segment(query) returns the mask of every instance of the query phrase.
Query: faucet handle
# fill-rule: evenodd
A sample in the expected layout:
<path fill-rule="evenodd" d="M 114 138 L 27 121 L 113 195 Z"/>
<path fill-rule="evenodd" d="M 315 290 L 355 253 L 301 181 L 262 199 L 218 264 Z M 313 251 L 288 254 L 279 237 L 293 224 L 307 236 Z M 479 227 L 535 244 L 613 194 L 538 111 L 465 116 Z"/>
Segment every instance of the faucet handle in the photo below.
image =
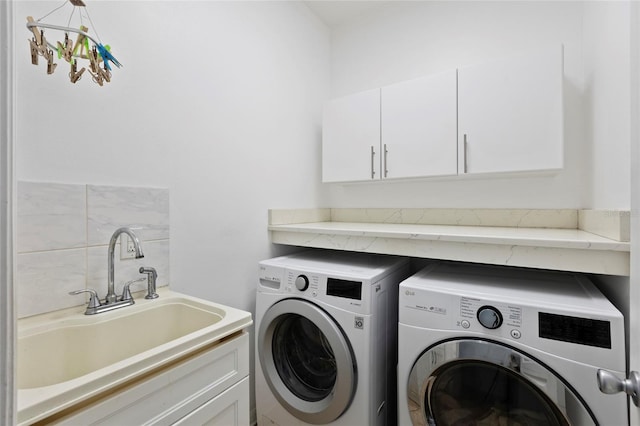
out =
<path fill-rule="evenodd" d="M 132 280 L 124 284 L 121 299 L 119 300 L 124 301 L 134 300 L 133 299 L 133 298 L 130 291 L 130 285 L 137 282 L 143 281 L 146 279 L 144 278 L 140 278 L 138 279 Z"/>
<path fill-rule="evenodd" d="M 100 307 L 101 305 L 98 295 L 96 291 L 92 289 L 82 289 L 80 290 L 72 291 L 67 294 L 72 295 L 77 295 L 83 293 L 90 293 L 90 298 L 88 304 L 87 309 Z"/>

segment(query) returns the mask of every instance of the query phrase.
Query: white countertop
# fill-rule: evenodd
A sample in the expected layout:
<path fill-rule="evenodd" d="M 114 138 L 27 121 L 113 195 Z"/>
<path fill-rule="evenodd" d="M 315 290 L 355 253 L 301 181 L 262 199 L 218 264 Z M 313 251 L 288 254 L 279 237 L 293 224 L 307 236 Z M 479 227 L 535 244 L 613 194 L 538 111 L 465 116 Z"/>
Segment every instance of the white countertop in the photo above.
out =
<path fill-rule="evenodd" d="M 454 260 L 481 263 L 617 275 L 628 275 L 630 243 L 607 238 L 579 229 L 500 226 L 466 226 L 427 224 L 343 222 L 323 221 L 300 223 L 278 223 L 268 226 L 272 243 L 309 247 L 401 255 L 426 258 Z"/>

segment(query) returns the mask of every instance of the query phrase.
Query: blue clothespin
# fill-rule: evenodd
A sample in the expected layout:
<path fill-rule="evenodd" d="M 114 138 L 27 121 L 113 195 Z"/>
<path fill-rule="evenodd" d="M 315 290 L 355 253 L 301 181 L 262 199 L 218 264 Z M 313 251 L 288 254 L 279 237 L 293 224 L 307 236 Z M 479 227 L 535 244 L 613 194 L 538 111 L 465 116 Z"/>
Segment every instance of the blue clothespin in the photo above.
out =
<path fill-rule="evenodd" d="M 108 63 L 108 61 L 110 61 L 115 65 L 118 67 L 122 66 L 117 60 L 109 51 L 106 47 L 101 44 L 97 44 L 96 47 L 98 51 L 104 62 L 105 66 L 108 70 L 112 70 Z"/>

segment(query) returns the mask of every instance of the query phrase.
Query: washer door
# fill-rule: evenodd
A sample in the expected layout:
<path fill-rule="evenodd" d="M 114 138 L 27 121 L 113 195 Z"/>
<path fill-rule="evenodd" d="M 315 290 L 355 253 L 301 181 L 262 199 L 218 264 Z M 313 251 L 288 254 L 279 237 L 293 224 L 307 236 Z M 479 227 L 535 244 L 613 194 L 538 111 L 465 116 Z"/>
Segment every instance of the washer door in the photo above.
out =
<path fill-rule="evenodd" d="M 267 383 L 273 394 L 284 408 L 297 418 L 307 423 L 322 424 L 331 422 L 341 416 L 351 403 L 357 384 L 356 362 L 349 342 L 339 325 L 322 309 L 316 305 L 301 299 L 284 299 L 269 308 L 262 319 L 258 334 L 257 346 L 260 363 Z"/>
<path fill-rule="evenodd" d="M 408 398 L 408 407 L 414 425 L 432 425 L 443 426 L 465 424 L 501 425 L 510 424 L 561 426 L 577 425 L 584 426 L 597 424 L 592 414 L 577 395 L 552 371 L 536 360 L 515 349 L 491 341 L 466 339 L 449 341 L 438 344 L 425 351 L 414 364 L 410 374 L 407 392 Z"/>

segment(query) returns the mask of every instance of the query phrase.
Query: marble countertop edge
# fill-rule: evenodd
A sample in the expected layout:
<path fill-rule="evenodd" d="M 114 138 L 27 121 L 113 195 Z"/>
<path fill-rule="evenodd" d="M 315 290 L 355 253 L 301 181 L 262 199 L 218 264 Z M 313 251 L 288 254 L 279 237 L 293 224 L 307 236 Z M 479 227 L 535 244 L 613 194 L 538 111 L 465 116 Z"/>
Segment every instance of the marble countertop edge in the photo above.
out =
<path fill-rule="evenodd" d="M 269 231 L 279 231 L 379 238 L 411 239 L 468 243 L 501 244 L 506 245 L 613 251 L 630 252 L 630 243 L 612 240 L 583 230 L 575 229 L 540 228 L 491 227 L 481 226 L 432 225 L 414 224 L 397 224 L 349 222 L 313 222 L 307 223 L 272 225 L 268 227 Z"/>

